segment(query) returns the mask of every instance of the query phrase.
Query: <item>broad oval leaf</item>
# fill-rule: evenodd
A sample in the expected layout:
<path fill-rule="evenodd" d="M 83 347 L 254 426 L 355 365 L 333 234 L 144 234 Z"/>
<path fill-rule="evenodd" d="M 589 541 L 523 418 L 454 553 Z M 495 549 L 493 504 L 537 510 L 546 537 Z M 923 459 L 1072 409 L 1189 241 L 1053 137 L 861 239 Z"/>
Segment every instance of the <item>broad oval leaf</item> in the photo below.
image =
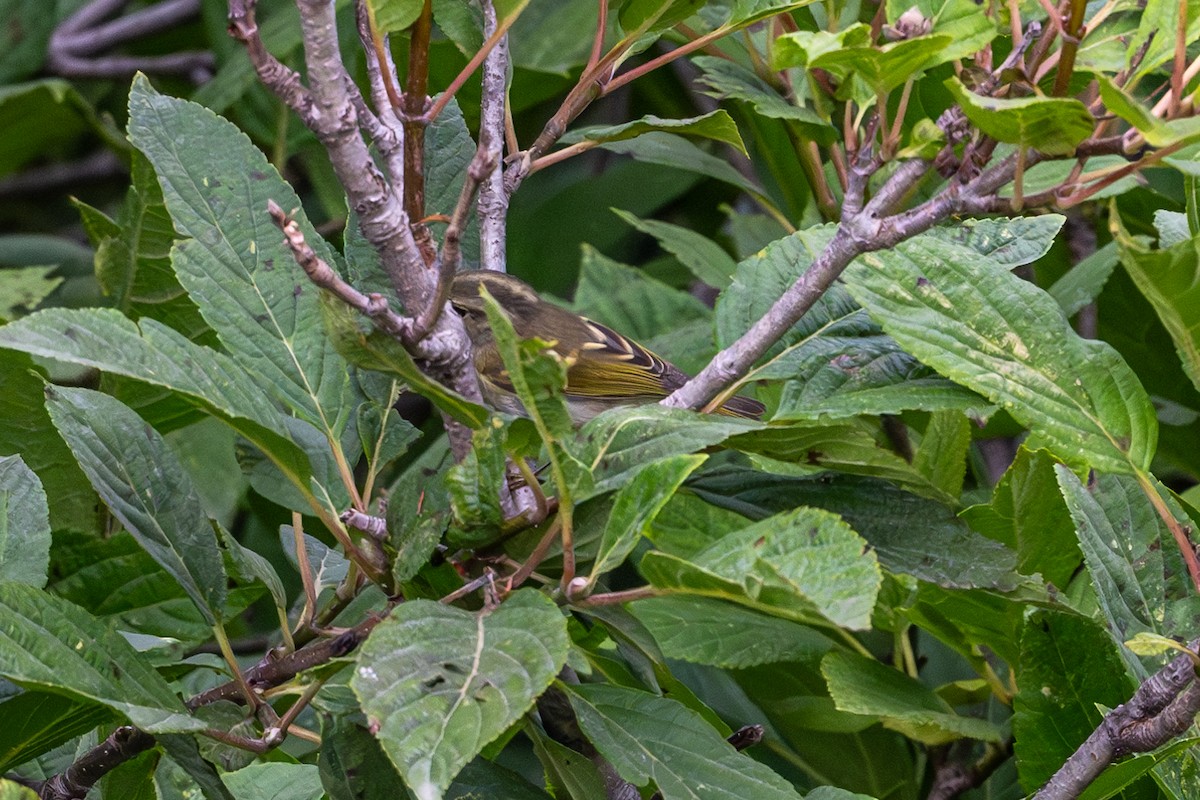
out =
<path fill-rule="evenodd" d="M 865 414 L 897 413 L 912 409 L 931 411 L 948 408 L 981 408 L 986 405 L 975 395 L 940 376 L 906 352 L 871 319 L 842 286 L 834 284 L 743 380 L 784 379 L 782 398 L 776 413 L 776 419 L 840 418 Z M 739 263 L 730 287 L 719 298 L 716 310 L 718 345 L 728 348 L 762 316 L 827 245 L 833 233 L 830 226 L 805 230 L 778 240 Z"/>
<path fill-rule="evenodd" d="M 641 571 L 653 585 L 667 590 L 713 596 L 743 603 L 757 609 L 810 624 L 862 629 L 870 628 L 870 615 L 883 578 L 876 556 L 864 540 L 837 515 L 820 509 L 804 507 L 785 512 L 726 535 L 685 559 L 652 550 L 641 561 Z"/>
<path fill-rule="evenodd" d="M 865 254 L 843 274 L 850 292 L 906 350 L 949 378 L 984 395 L 1034 431 L 1036 443 L 1043 443 L 1064 459 L 1105 471 L 1126 472 L 1148 468 L 1157 440 L 1157 421 L 1148 397 L 1133 371 L 1107 343 L 1082 339 L 1071 329 L 1052 297 L 968 248 L 920 236 L 886 252 Z"/>
<path fill-rule="evenodd" d="M 616 567 L 629 556 L 648 527 L 687 477 L 708 458 L 704 455 L 680 455 L 663 459 L 646 466 L 627 484 L 617 492 L 610 515 L 605 527 L 588 585 L 594 585 L 597 578 Z"/>
<path fill-rule="evenodd" d="M 518 590 L 495 610 L 474 613 L 424 600 L 405 602 L 374 630 L 360 652 L 351 685 L 374 726 L 384 750 L 420 800 L 441 798 L 456 774 L 488 744 L 522 716 L 549 685 L 567 659 L 568 641 L 565 618 L 552 601 L 534 590 Z"/>

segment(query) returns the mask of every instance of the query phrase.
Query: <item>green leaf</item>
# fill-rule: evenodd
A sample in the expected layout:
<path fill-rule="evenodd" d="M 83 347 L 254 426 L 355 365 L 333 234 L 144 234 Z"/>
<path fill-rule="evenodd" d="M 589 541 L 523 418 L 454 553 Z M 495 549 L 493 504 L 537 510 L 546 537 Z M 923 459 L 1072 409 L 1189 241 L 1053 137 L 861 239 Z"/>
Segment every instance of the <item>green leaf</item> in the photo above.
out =
<path fill-rule="evenodd" d="M 1123 64 L 1136 63 L 1136 67 L 1130 71 L 1128 85 L 1136 84 L 1172 59 L 1175 52 L 1175 32 L 1182 28 L 1183 42 L 1195 42 L 1200 35 L 1200 15 L 1196 14 L 1195 2 L 1189 2 L 1185 5 L 1167 0 L 1150 0 L 1135 16 L 1138 23 L 1136 33 L 1122 37 L 1125 48 Z M 1184 18 L 1180 19 L 1180 9 L 1184 11 Z M 1170 31 L 1170 35 L 1162 34 Z"/>
<path fill-rule="evenodd" d="M 85 610 L 24 584 L 4 583 L 0 587 L 0 665 L 0 674 L 21 686 L 48 690 L 75 699 L 102 704 L 124 715 L 136 726 L 151 733 L 202 730 L 206 724 L 190 715 L 170 687 L 115 630 L 90 616 Z"/>
<path fill-rule="evenodd" d="M 117 400 L 92 390 L 57 387 L 47 390 L 47 407 L 54 423 L 103 501 L 150 555 L 181 584 L 210 625 L 221 619 L 226 593 L 226 577 L 214 531 L 184 469 L 158 433 Z"/>
<path fill-rule="evenodd" d="M 933 691 L 900 671 L 855 653 L 839 651 L 828 653 L 821 662 L 821 670 L 837 708 L 844 712 L 879 717 L 885 726 L 921 743 L 932 746 L 944 745 L 961 738 L 973 738 L 995 743 L 1002 741 L 1003 735 L 999 728 L 986 720 L 960 716 Z"/>
<path fill-rule="evenodd" d="M 647 32 L 667 29 L 697 12 L 704 4 L 703 0 L 630 0 L 621 7 L 619 18 L 621 28 L 635 38 Z"/>
<path fill-rule="evenodd" d="M 195 344 L 176 331 L 152 319 L 143 319 L 139 325 L 112 309 L 49 309 L 23 318 L 0 329 L 0 346 L 32 354 L 85 365 L 172 390 L 222 419 L 264 451 L 296 485 L 308 490 L 311 468 L 306 457 L 286 435 L 288 425 L 284 417 L 260 391 L 251 376 L 222 353 Z"/>
<path fill-rule="evenodd" d="M 48 277 L 58 268 L 54 266 L 28 266 L 20 268 L 10 268 L 0 269 L 0 305 L 0 319 L 6 320 L 15 318 L 33 310 L 63 283 L 63 277 Z"/>
<path fill-rule="evenodd" d="M 824 416 L 836 418 L 872 414 L 895 413 L 911 409 L 979 408 L 985 405 L 978 397 L 946 380 L 902 350 L 895 340 L 884 334 L 841 285 L 833 285 L 789 332 L 768 350 L 764 358 L 743 380 L 786 379 L 776 419 L 814 420 Z M 740 263 L 731 286 L 719 297 L 716 312 L 718 346 L 728 347 L 750 329 L 827 245 L 833 229 L 825 227 L 804 230 L 774 242 Z"/>
<path fill-rule="evenodd" d="M 914 465 L 877 440 L 878 428 L 863 420 L 844 420 L 835 422 L 774 424 L 766 428 L 732 437 L 726 442 L 726 446 L 772 459 L 773 463 L 763 465 L 767 470 L 776 473 L 809 475 L 818 470 L 836 470 L 840 472 L 888 479 L 913 492 L 950 504 L 957 502 L 957 494 L 948 492 L 932 481 Z M 938 466 L 953 467 L 953 456 L 942 455 Z M 960 470 L 965 468 L 965 444 L 963 458 L 959 460 Z"/>
<path fill-rule="evenodd" d="M 1181 653 L 1188 654 L 1195 657 L 1195 653 L 1183 644 L 1165 636 L 1148 632 L 1139 632 L 1130 639 L 1124 642 L 1125 647 L 1136 655 L 1143 656 L 1158 656 L 1166 654 L 1172 657 Z"/>
<path fill-rule="evenodd" d="M 51 532 L 46 494 L 38 478 L 19 456 L 0 457 L 0 581 L 16 581 L 40 588 L 46 584 L 51 536 Z"/>
<path fill-rule="evenodd" d="M 25 691 L 0 703 L 0 717 L 7 723 L 0 727 L 0 771 L 6 772 L 15 767 L 39 756 L 72 739 L 101 726 L 113 723 L 118 717 L 108 708 L 87 702 L 81 702 L 62 695 L 39 691 Z"/>
<path fill-rule="evenodd" d="M 510 50 L 513 66 L 523 69 L 567 77 L 573 68 L 583 65 L 589 58 L 592 43 L 590 38 L 579 33 L 596 25 L 596 10 L 591 4 L 576 2 L 532 3 L 521 15 L 509 31 Z M 478 51 L 482 36 L 477 34 L 479 41 L 461 48 L 468 57 Z M 466 14 L 476 9 L 468 5 L 460 13 Z M 434 2 L 435 19 L 439 15 L 438 7 L 442 3 Z M 446 27 L 440 19 L 437 26 L 445 32 Z"/>
<path fill-rule="evenodd" d="M 967 89 L 958 78 L 950 78 L 944 82 L 971 123 L 984 133 L 999 141 L 1037 150 L 1048 155 L 1066 156 L 1072 154 L 1080 143 L 1091 135 L 1096 122 L 1082 102 L 1073 98 L 1051 97 L 1003 98 L 983 97 Z"/>
<path fill-rule="evenodd" d="M 1124 641 L 1143 631 L 1187 638 L 1193 636 L 1193 621 L 1200 608 L 1200 600 L 1194 596 L 1181 555 L 1169 531 L 1136 479 L 1130 476 L 1098 475 L 1086 486 L 1068 469 L 1058 465 L 1056 472 L 1059 485 L 1072 517 L 1086 565 L 1103 615 L 1117 640 Z M 1179 520 L 1187 520 L 1172 498 L 1163 499 Z"/>
<path fill-rule="evenodd" d="M 47 498 L 50 525 L 53 530 L 74 530 L 98 533 L 102 527 L 102 515 L 97 498 L 67 447 L 51 423 L 44 404 L 42 371 L 36 368 L 31 358 L 25 354 L 0 349 L 0 455 L 18 454 L 39 478 Z M 7 328 L 0 328 L 1 338 Z"/>
<path fill-rule="evenodd" d="M 350 563 L 341 553 L 308 534 L 303 534 L 303 544 L 314 588 L 318 594 L 327 589 L 336 587 L 345 577 L 349 569 Z M 281 525 L 280 530 L 280 544 L 285 554 L 296 569 L 300 570 L 300 565 L 296 552 L 295 532 L 291 525 Z"/>
<path fill-rule="evenodd" d="M 817 659 L 833 648 L 833 642 L 821 633 L 787 620 L 754 611 L 739 605 L 714 598 L 664 596 L 640 600 L 630 605 L 630 610 L 652 633 L 667 657 L 729 669 L 735 669 L 779 661 L 808 661 Z"/>
<path fill-rule="evenodd" d="M 195 305 L 180 285 L 170 261 L 170 252 L 176 237 L 154 172 L 145 156 L 136 150 L 132 152 L 132 184 L 113 230 L 108 231 L 89 228 L 89 235 L 96 249 L 96 276 L 105 294 L 111 298 L 113 306 L 134 318 L 150 317 L 174 328 L 189 338 L 211 345 L 213 337 Z M 101 212 L 92 210 L 77 201 L 77 206 L 86 219 Z"/>
<path fill-rule="evenodd" d="M 218 530 L 225 552 L 232 563 L 231 577 L 241 583 L 246 584 L 257 582 L 266 588 L 274 603 L 281 625 L 287 626 L 287 596 L 282 583 L 271 562 L 253 550 L 244 546 L 226 530 L 218 525 Z"/>
<path fill-rule="evenodd" d="M 745 155 L 747 151 L 732 117 L 721 108 L 705 114 L 687 119 L 666 119 L 650 115 L 623 124 L 607 126 L 592 126 L 574 130 L 562 139 L 563 143 L 568 144 L 581 141 L 589 141 L 599 144 L 633 139 L 651 132 L 663 132 L 672 134 L 695 136 L 726 143 Z"/>
<path fill-rule="evenodd" d="M 639 568 L 652 585 L 666 590 L 700 594 L 739 602 L 770 613 L 808 624 L 863 629 L 870 627 L 870 616 L 882 579 L 875 553 L 866 547 L 866 542 L 839 517 L 821 509 L 799 508 L 769 518 L 719 539 L 684 560 L 654 550 L 646 554 Z M 657 544 L 660 536 L 655 532 L 653 540 Z"/>
<path fill-rule="evenodd" d="M 653 782 L 663 794 L 664 800 L 741 800 L 750 796 L 758 800 L 798 800 L 800 796 L 789 784 L 765 766 L 731 748 L 701 716 L 674 700 L 619 686 L 594 684 L 567 687 L 583 733 L 625 780 L 641 787 Z"/>
<path fill-rule="evenodd" d="M 1069 326 L 1054 301 L 1043 292 L 971 250 L 920 236 L 884 253 L 866 255 L 851 265 L 844 277 L 850 291 L 904 348 L 949 378 L 984 395 L 1034 431 L 1034 440 L 1071 462 L 1109 471 L 1127 472 L 1148 467 L 1157 439 L 1157 423 L 1147 395 L 1131 369 L 1108 344 L 1081 339 Z"/>
<path fill-rule="evenodd" d="M 1022 786 L 1031 791 L 1042 785 L 1098 726 L 1102 718 L 1101 706 L 1113 708 L 1127 700 L 1134 687 L 1116 650 L 1116 645 L 1100 624 L 1074 614 L 1060 611 L 1037 610 L 1028 618 L 1021 639 L 1020 665 L 1016 672 L 1018 692 L 1014 699 L 1013 727 L 1016 761 Z M 1071 655 L 1084 652 L 1090 655 L 1082 659 Z"/>
<path fill-rule="evenodd" d="M 595 765 L 580 753 L 552 739 L 537 725 L 528 723 L 524 730 L 533 743 L 534 751 L 545 772 L 547 785 L 555 792 L 555 797 L 576 798 L 602 797 L 605 793 L 604 784 Z"/>
<path fill-rule="evenodd" d="M 455 775 L 488 744 L 524 714 L 565 663 L 568 646 L 565 618 L 551 601 L 533 590 L 518 590 L 495 610 L 472 613 L 421 599 L 399 605 L 372 633 L 361 650 L 351 684 L 389 757 L 420 800 L 442 797 Z"/>
<path fill-rule="evenodd" d="M 1096 300 L 1118 262 L 1116 242 L 1110 242 L 1074 266 L 1054 283 L 1047 291 L 1056 301 L 1068 317 L 1073 315 Z"/>
<path fill-rule="evenodd" d="M 589 580 L 590 589 L 599 577 L 620 565 L 632 552 L 658 513 L 672 497 L 683 481 L 708 458 L 704 455 L 681 455 L 666 458 L 647 465 L 628 483 L 617 492 L 610 515 L 606 524 Z"/>
<path fill-rule="evenodd" d="M 724 182 L 741 189 L 757 197 L 765 197 L 762 189 L 735 169 L 728 161 L 708 153 L 683 137 L 660 131 L 644 134 L 634 139 L 603 143 L 600 147 L 617 153 L 629 155 L 638 160 L 675 168 L 695 173 Z"/>
<path fill-rule="evenodd" d="M 173 762 L 183 770 L 207 800 L 236 800 L 222 780 L 214 764 L 201 756 L 197 737 L 174 734 L 155 737 L 158 743 Z"/>
<path fill-rule="evenodd" d="M 367 6 L 377 30 L 381 33 L 399 32 L 407 29 L 418 19 L 424 6 L 424 0 L 368 0 Z"/>
<path fill-rule="evenodd" d="M 340 716 L 322 716 L 321 746 L 318 764 L 321 782 L 330 800 L 395 800 L 406 795 L 403 781 L 381 748 L 378 740 L 352 718 Z"/>
<path fill-rule="evenodd" d="M 783 35 L 776 39 L 772 55 L 772 68 L 779 69 L 798 67 L 826 70 L 844 82 L 852 75 L 865 84 L 873 97 L 886 94 L 918 76 L 921 71 L 952 59 L 945 57 L 944 52 L 953 40 L 948 36 L 923 36 L 879 46 L 872 44 L 868 27 L 859 23 L 836 33 L 800 31 Z"/>
<path fill-rule="evenodd" d="M 454 780 L 446 794 L 446 800 L 477 800 L 482 797 L 491 800 L 553 800 L 550 796 L 517 773 L 498 764 L 480 757 L 468 763 Z"/>
<path fill-rule="evenodd" d="M 265 211 L 268 199 L 288 210 L 297 209 L 295 219 L 311 248 L 330 265 L 337 262 L 335 254 L 302 215 L 299 199 L 249 139 L 230 123 L 197 104 L 157 94 L 143 76 L 135 79 L 130 96 L 129 140 L 151 161 L 162 188 L 164 200 L 181 240 L 172 251 L 172 263 L 181 282 L 234 360 L 256 376 L 256 385 L 337 442 L 346 420 L 338 417 L 350 394 L 349 372 L 320 325 L 319 290 L 306 277 Z"/>
<path fill-rule="evenodd" d="M 443 214 L 449 217 L 457 204 L 468 169 L 476 151 L 476 146 L 457 100 L 452 100 L 428 128 L 425 134 L 425 211 L 426 215 Z M 472 214 L 462 234 L 461 253 L 465 263 L 479 263 L 479 245 L 478 216 Z M 389 297 L 395 293 L 389 285 L 384 296 Z M 371 247 L 373 261 L 378 265 L 378 256 Z M 378 275 L 387 275 L 380 266 Z"/>
<path fill-rule="evenodd" d="M 148 554 L 128 532 L 123 531 L 107 539 L 57 530 L 50 557 L 55 570 L 50 589 L 55 595 L 82 607 L 95 616 L 115 625 L 121 630 L 177 641 L 182 648 L 196 646 L 212 638 L 212 628 L 181 585 Z M 250 589 L 239 588 L 228 592 L 223 618 L 233 619 L 263 593 L 257 587 Z"/>
<path fill-rule="evenodd" d="M 1079 796 L 1079 800 L 1106 800 L 1129 786 L 1160 764 L 1174 759 L 1200 743 L 1200 737 L 1189 737 L 1177 741 L 1152 753 L 1144 753 L 1111 765 L 1100 774 Z"/>
<path fill-rule="evenodd" d="M 501 417 L 493 417 L 493 423 L 482 427 L 473 432 L 471 449 L 459 463 L 450 468 L 446 475 L 445 484 L 449 494 L 455 524 L 462 531 L 452 531 L 453 545 L 466 547 L 477 546 L 496 540 L 499 536 L 505 515 L 500 502 L 500 489 L 506 478 L 506 444 L 510 427 Z"/>
<path fill-rule="evenodd" d="M 1061 588 L 1067 587 L 1080 563 L 1081 555 L 1075 535 L 1075 528 L 1061 494 L 1055 472 L 1056 460 L 1045 450 L 1033 451 L 1022 445 L 1013 462 L 994 488 L 990 504 L 973 506 L 964 510 L 961 515 L 973 528 L 1017 551 L 1019 572 L 1028 575 L 1040 573 L 1045 580 Z"/>
<path fill-rule="evenodd" d="M 1033 263 L 1048 253 L 1066 220 L 1065 216 L 1058 214 L 1044 214 L 1030 217 L 974 219 L 964 219 L 955 224 L 935 227 L 925 233 L 924 237 L 952 242 L 969 248 L 1002 266 L 1010 269 Z"/>
<path fill-rule="evenodd" d="M 270 762 L 252 764 L 236 771 L 225 773 L 221 778 L 239 800 L 320 800 L 324 795 L 318 776 L 318 767 L 313 764 Z"/>
<path fill-rule="evenodd" d="M 1200 287 L 1196 284 L 1200 276 L 1200 249 L 1193 239 L 1170 246 L 1152 249 L 1131 235 L 1118 220 L 1114 231 L 1120 262 L 1143 295 L 1150 303 L 1175 345 L 1177 355 L 1185 373 L 1200 391 Z"/>
<path fill-rule="evenodd" d="M 727 288 L 736 267 L 736 262 L 714 241 L 688 228 L 656 220 L 644 220 L 626 211 L 613 209 L 614 213 L 636 229 L 657 239 L 661 247 L 671 253 L 699 280 L 719 289 Z M 586 253 L 581 279 L 587 275 Z"/>
<path fill-rule="evenodd" d="M 14 781 L 0 778 L 0 800 L 38 800 L 38 796 L 32 789 Z"/>
<path fill-rule="evenodd" d="M 967 417 L 959 412 L 950 410 L 934 412 L 922 434 L 920 445 L 913 459 L 912 467 L 945 497 L 950 498 L 951 504 L 956 503 L 962 493 L 969 447 L 972 440 L 970 423 Z"/>
<path fill-rule="evenodd" d="M 932 22 L 932 33 L 951 37 L 951 41 L 944 49 L 942 57 L 946 62 L 973 56 L 993 39 L 998 34 L 998 21 L 978 13 L 978 6 L 972 0 L 903 0 L 887 0 L 887 22 L 894 24 L 903 13 L 914 7 L 927 19 Z"/>
<path fill-rule="evenodd" d="M 801 505 L 815 506 L 839 515 L 868 542 L 888 572 L 906 574 L 947 588 L 964 589 L 982 587 L 1010 591 L 1024 582 L 1015 571 L 1016 555 L 1003 545 L 973 532 L 944 505 L 901 490 L 886 481 L 834 474 L 803 478 L 771 475 L 748 469 L 728 468 L 721 471 L 711 471 L 692 480 L 688 489 L 710 503 L 757 519 Z M 920 537 L 911 536 L 914 529 L 923 532 Z"/>
<path fill-rule="evenodd" d="M 735 434 L 758 428 L 761 424 L 749 420 L 696 413 L 653 404 L 607 411 L 585 424 L 581 431 L 582 445 L 579 458 L 596 481 L 592 491 L 578 496 L 577 501 L 619 488 L 646 464 L 667 457 L 692 453 L 720 443 Z"/>
<path fill-rule="evenodd" d="M 741 101 L 751 104 L 755 113 L 765 118 L 785 120 L 797 126 L 804 136 L 822 144 L 830 144 L 837 132 L 828 122 L 807 106 L 795 104 L 783 96 L 749 69 L 733 61 L 713 56 L 698 56 L 691 60 L 703 73 L 696 83 L 708 89 L 702 91 L 715 99 Z"/>

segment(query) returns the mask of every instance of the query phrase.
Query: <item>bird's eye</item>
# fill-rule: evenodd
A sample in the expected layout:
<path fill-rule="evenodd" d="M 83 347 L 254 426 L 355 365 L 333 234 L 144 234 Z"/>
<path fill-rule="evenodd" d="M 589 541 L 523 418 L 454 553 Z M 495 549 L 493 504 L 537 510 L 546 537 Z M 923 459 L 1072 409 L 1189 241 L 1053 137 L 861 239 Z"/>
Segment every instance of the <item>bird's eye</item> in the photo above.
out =
<path fill-rule="evenodd" d="M 458 304 L 451 303 L 453 310 L 461 317 L 465 317 L 468 313 L 468 309 L 465 307 Z"/>

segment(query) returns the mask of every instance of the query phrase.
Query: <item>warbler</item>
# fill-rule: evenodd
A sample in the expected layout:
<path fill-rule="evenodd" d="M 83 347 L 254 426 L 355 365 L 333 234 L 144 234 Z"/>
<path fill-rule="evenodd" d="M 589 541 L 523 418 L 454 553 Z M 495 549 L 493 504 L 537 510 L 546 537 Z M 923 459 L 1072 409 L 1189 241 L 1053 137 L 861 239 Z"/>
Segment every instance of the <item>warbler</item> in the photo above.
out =
<path fill-rule="evenodd" d="M 496 410 L 525 416 L 525 409 L 514 392 L 487 319 L 480 291 L 484 287 L 508 316 L 519 338 L 542 338 L 567 364 L 566 402 L 574 423 L 581 424 L 610 408 L 658 402 L 684 384 L 690 376 L 646 348 L 606 326 L 545 301 L 525 282 L 508 274 L 486 270 L 472 270 L 457 274 L 452 281 L 451 305 L 463 320 L 473 347 L 474 362 L 484 400 Z M 735 395 L 718 408 L 715 413 L 756 419 L 766 410 L 760 402 Z"/>

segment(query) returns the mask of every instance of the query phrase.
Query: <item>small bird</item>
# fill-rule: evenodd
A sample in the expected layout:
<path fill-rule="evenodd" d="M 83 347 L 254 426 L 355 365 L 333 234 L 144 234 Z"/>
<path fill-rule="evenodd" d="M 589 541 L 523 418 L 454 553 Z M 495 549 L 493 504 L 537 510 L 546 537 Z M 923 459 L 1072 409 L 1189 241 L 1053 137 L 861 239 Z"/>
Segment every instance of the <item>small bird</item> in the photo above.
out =
<path fill-rule="evenodd" d="M 599 323 L 542 300 L 532 286 L 508 274 L 485 270 L 471 270 L 455 275 L 451 289 L 451 305 L 463 320 L 474 349 L 474 362 L 484 399 L 495 409 L 524 417 L 525 409 L 514 393 L 486 316 L 480 290 L 485 287 L 511 321 L 518 338 L 536 338 L 552 343 L 550 347 L 567 365 L 566 401 L 574 423 L 582 424 L 609 408 L 654 403 L 666 397 L 690 379 L 684 372 L 636 342 Z M 735 395 L 716 410 L 717 414 L 759 419 L 766 407 L 754 400 Z"/>

